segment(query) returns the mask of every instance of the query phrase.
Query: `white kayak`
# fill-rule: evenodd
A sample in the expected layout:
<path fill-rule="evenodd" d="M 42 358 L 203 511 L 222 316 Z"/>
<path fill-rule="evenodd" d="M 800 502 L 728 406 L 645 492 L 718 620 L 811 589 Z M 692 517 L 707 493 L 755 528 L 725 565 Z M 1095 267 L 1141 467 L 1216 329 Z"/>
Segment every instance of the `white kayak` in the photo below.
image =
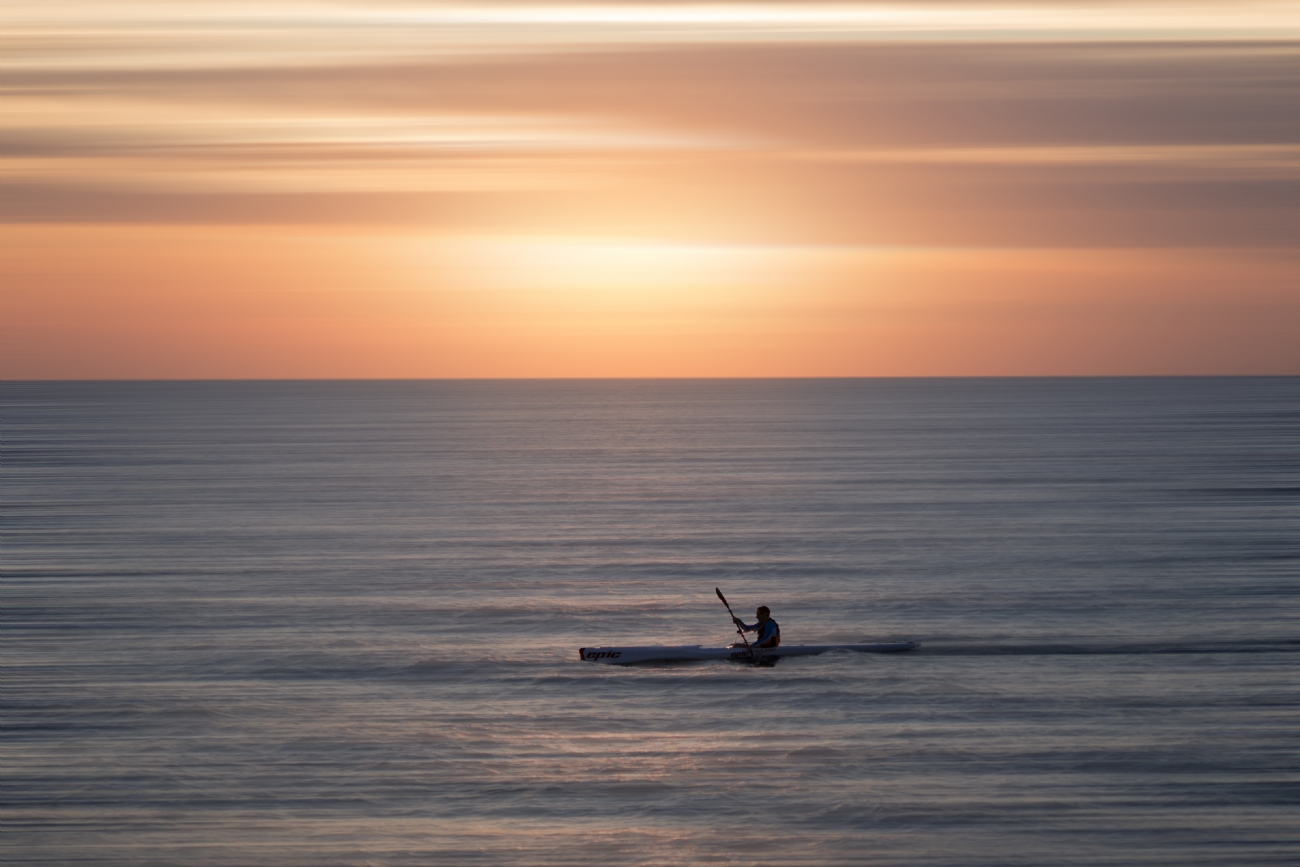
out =
<path fill-rule="evenodd" d="M 617 646 L 580 648 L 580 658 L 586 661 L 620 665 L 648 662 L 660 662 L 719 659 L 746 662 L 754 662 L 754 652 L 742 645 L 719 648 L 689 645 L 685 646 Z M 817 655 L 833 651 L 871 652 L 884 653 L 909 651 L 920 646 L 919 642 L 910 641 L 894 643 L 818 645 L 789 645 L 761 650 L 761 659 L 768 660 L 785 657 Z"/>

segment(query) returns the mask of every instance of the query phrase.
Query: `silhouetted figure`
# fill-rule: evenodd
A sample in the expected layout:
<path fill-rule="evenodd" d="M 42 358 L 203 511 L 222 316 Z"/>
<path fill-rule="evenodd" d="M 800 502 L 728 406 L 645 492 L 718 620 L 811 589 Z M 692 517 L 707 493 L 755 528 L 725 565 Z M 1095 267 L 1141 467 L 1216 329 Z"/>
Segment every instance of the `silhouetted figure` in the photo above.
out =
<path fill-rule="evenodd" d="M 733 616 L 733 620 L 737 627 L 746 632 L 758 632 L 752 646 L 760 648 L 774 648 L 780 645 L 780 631 L 779 624 L 770 617 L 770 609 L 766 606 L 759 606 L 756 612 L 757 623 L 750 625 Z"/>

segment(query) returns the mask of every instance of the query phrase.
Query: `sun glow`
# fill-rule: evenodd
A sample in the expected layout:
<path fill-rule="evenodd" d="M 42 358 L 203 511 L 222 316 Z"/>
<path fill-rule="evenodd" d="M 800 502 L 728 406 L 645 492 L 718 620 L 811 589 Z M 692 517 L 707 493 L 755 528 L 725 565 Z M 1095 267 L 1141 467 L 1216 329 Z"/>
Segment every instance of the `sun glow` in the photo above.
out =
<path fill-rule="evenodd" d="M 617 304 L 620 299 L 702 295 L 707 291 L 753 287 L 772 278 L 772 268 L 782 259 L 780 251 L 760 246 L 724 245 L 586 236 L 486 236 L 437 239 L 428 248 L 431 260 L 462 280 L 484 289 L 564 291 Z"/>

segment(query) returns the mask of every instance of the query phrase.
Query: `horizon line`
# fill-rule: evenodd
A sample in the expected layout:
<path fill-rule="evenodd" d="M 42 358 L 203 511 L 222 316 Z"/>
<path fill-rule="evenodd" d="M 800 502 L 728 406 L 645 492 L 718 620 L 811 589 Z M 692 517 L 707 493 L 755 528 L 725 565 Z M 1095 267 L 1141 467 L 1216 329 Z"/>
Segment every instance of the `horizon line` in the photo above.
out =
<path fill-rule="evenodd" d="M 452 382 L 611 382 L 770 381 L 889 380 L 941 380 L 1152 379 L 1231 379 L 1300 378 L 1299 372 L 1292 373 L 1227 374 L 1221 373 L 1187 374 L 1077 374 L 925 375 L 731 376 L 630 376 L 472 377 L 250 377 L 120 378 L 54 378 L 22 379 L 0 378 L 0 386 L 24 384 L 161 383 L 339 383 Z"/>

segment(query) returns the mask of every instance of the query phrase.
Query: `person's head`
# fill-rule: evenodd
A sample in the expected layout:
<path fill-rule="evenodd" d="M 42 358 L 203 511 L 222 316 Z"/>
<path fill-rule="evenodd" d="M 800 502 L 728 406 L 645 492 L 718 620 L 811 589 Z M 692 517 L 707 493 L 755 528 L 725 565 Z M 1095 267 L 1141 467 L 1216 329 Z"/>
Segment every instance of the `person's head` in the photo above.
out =
<path fill-rule="evenodd" d="M 757 608 L 756 615 L 759 621 L 764 622 L 770 619 L 770 609 L 766 606 L 761 606 Z"/>

